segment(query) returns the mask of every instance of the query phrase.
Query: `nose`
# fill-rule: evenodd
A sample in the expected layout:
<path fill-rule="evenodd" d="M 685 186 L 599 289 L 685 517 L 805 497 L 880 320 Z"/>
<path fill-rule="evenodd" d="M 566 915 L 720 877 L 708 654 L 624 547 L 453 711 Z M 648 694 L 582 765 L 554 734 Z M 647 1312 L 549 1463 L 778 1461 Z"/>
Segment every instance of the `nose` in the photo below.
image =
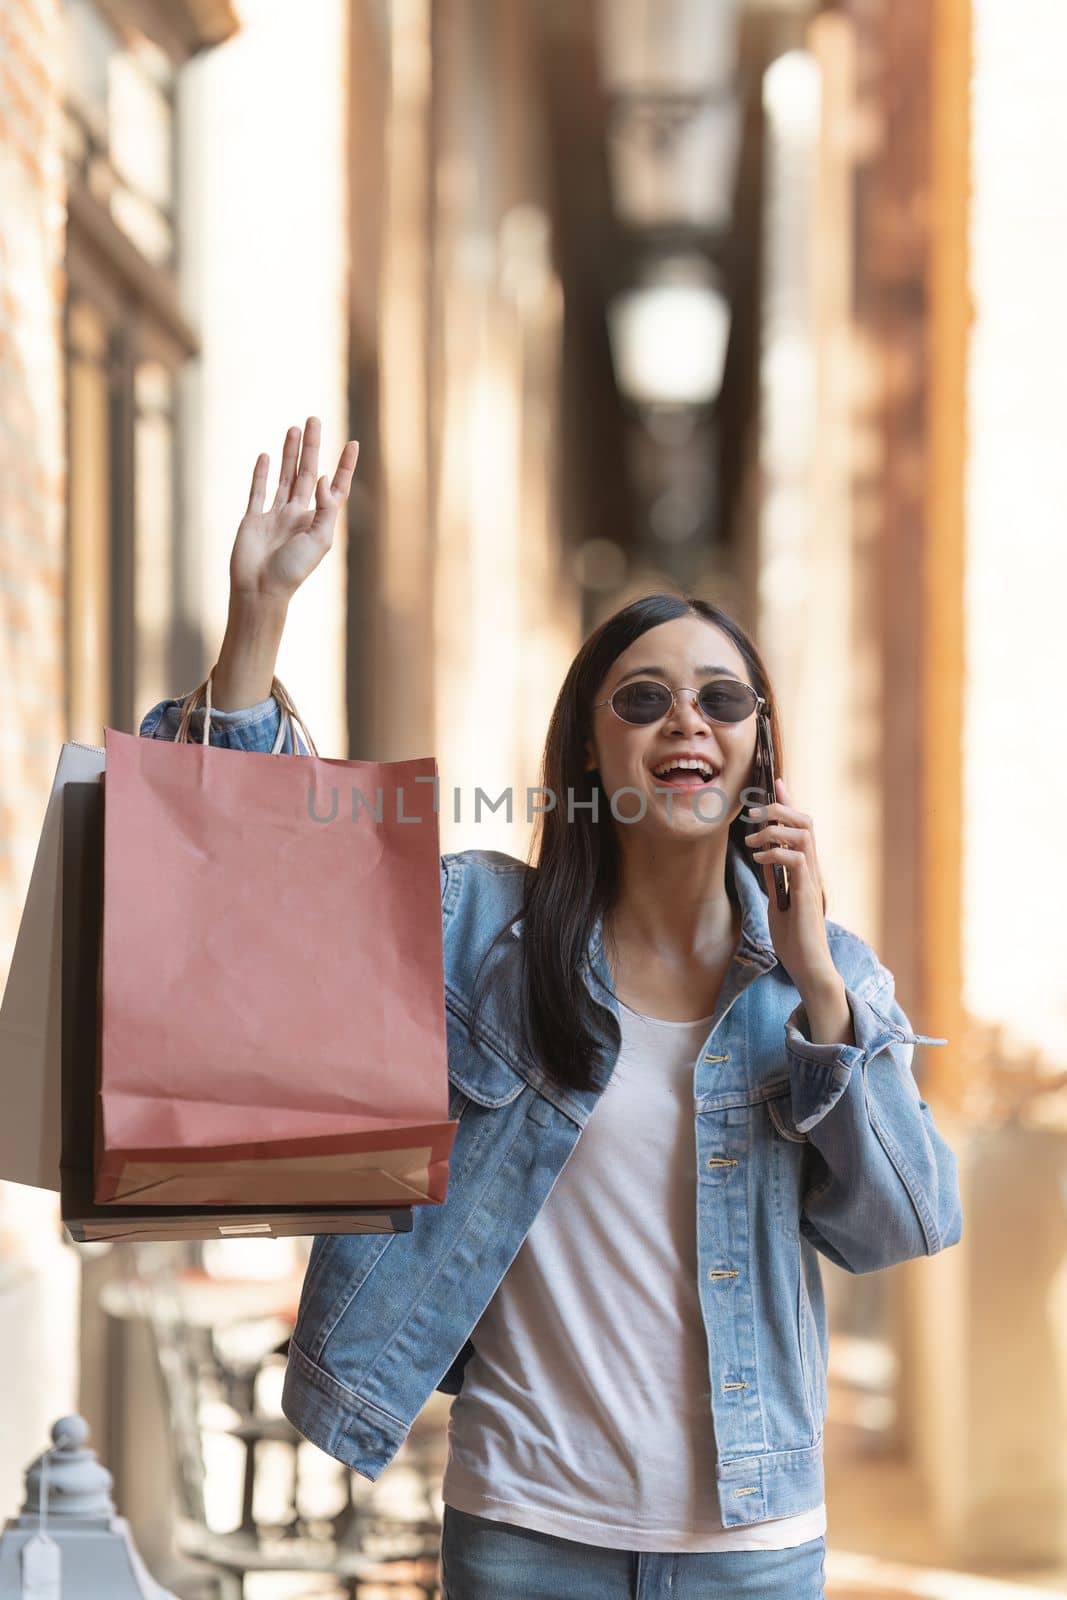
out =
<path fill-rule="evenodd" d="M 684 730 L 710 730 L 711 725 L 700 708 L 696 691 L 689 689 L 680 689 L 675 691 L 675 704 L 667 720 L 666 728 L 678 727 Z"/>

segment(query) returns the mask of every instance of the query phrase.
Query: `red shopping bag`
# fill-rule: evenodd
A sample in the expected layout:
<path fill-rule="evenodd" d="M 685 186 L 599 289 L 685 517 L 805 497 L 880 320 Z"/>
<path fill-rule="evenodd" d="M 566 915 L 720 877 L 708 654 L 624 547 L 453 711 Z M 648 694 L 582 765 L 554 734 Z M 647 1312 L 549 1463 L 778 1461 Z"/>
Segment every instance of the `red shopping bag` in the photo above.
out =
<path fill-rule="evenodd" d="M 103 953 L 95 1199 L 99 1201 L 162 1205 L 415 1204 L 444 1201 L 456 1122 L 449 1119 L 435 762 L 432 758 L 384 763 L 272 754 L 147 739 L 105 728 Z"/>

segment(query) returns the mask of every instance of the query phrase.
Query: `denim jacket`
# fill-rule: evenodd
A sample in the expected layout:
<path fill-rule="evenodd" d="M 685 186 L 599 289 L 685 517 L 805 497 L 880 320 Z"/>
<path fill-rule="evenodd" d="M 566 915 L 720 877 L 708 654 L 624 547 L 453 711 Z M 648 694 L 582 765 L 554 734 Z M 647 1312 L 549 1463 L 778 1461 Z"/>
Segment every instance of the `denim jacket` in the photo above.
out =
<path fill-rule="evenodd" d="M 819 1255 L 852 1273 L 868 1273 L 952 1246 L 963 1234 L 957 1163 L 919 1092 L 911 1063 L 915 1044 L 946 1044 L 914 1032 L 894 993 L 894 978 L 863 939 L 827 918 L 829 949 L 845 984 L 856 1043 L 813 1044 L 804 1008 L 771 943 L 765 896 L 733 843 L 727 861 L 740 901 L 743 930 L 693 1073 L 699 1297 L 710 1351 L 709 1382 L 720 1512 L 727 1529 L 816 1508 L 824 1498 L 822 1447 L 827 1398 L 828 1331 Z M 598 920 L 583 967 L 584 980 L 605 1013 L 613 1045 L 598 1052 L 595 1087 L 584 1093 L 555 1084 L 518 1038 L 508 1005 L 494 985 L 483 1013 L 484 1042 L 472 1044 L 468 1024 L 475 971 L 496 930 L 510 922 L 511 935 L 495 959 L 514 968 L 520 952 L 523 862 L 494 850 L 469 849 L 440 857 L 450 1117 L 458 1119 L 445 1202 L 415 1207 L 410 1234 L 319 1236 L 312 1244 L 284 1383 L 282 1410 L 303 1436 L 371 1481 L 391 1462 L 432 1391 L 459 1393 L 472 1332 L 528 1233 L 612 1074 L 619 1047 L 618 1013 Z M 279 731 L 279 710 L 273 698 L 246 709 L 212 714 L 211 744 L 269 753 Z M 177 699 L 149 710 L 139 733 L 173 740 L 179 720 Z M 202 738 L 202 711 L 196 711 L 191 737 Z M 280 753 L 293 753 L 288 730 Z"/>

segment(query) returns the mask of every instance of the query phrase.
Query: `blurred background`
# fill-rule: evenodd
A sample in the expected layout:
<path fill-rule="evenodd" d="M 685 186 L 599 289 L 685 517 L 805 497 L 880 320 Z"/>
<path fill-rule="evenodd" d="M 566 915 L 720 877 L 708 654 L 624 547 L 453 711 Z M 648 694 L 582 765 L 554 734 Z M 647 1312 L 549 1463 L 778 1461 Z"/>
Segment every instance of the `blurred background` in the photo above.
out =
<path fill-rule="evenodd" d="M 215 660 L 226 622 L 228 557 L 260 450 L 277 470 L 285 427 L 321 415 L 326 472 L 349 436 L 362 441 L 354 491 L 331 553 L 294 599 L 277 667 L 324 754 L 388 760 L 434 754 L 442 777 L 441 846 L 528 852 L 524 807 L 471 817 L 472 793 L 533 784 L 550 709 L 573 653 L 599 619 L 638 593 L 682 589 L 726 604 L 756 635 L 779 693 L 790 791 L 816 819 L 831 915 L 875 944 L 916 1029 L 950 1042 L 915 1057 L 921 1092 L 959 1158 L 965 1236 L 950 1251 L 859 1279 L 821 1260 L 831 1318 L 827 1594 L 984 1599 L 1067 1591 L 1067 983 L 1064 976 L 1064 859 L 1043 817 L 1067 807 L 1063 640 L 1067 203 L 1058 157 L 1067 144 L 1067 9 L 1051 0 L 314 0 L 4 0 L 0 8 L 0 602 L 5 700 L 0 747 L 0 963 L 6 972 L 61 742 L 135 729 L 152 703 L 196 686 Z M 436 1393 L 406 1447 L 373 1487 L 294 1438 L 276 1403 L 307 1241 L 233 1241 L 198 1248 L 68 1245 L 52 1194 L 0 1183 L 0 1522 L 22 1504 L 22 1473 L 63 1411 L 81 1410 L 150 1570 L 182 1596 L 248 1596 L 329 1594 L 380 1523 L 380 1587 L 348 1581 L 351 1595 L 424 1594 L 385 1536 L 406 1517 L 434 1520 L 449 1399 Z"/>

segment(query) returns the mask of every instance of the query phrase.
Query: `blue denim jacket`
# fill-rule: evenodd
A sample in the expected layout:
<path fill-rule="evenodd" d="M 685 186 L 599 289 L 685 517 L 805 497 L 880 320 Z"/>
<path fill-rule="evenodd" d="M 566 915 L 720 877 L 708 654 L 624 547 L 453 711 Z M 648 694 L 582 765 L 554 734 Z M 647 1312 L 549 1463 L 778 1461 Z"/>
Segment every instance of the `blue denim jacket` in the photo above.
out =
<path fill-rule="evenodd" d="M 846 986 L 856 1044 L 812 1044 L 803 1007 L 770 942 L 766 898 L 732 844 L 728 862 L 742 907 L 742 934 L 693 1073 L 693 1116 L 697 1160 L 698 1288 L 710 1353 L 709 1380 L 721 1517 L 729 1529 L 816 1508 L 824 1498 L 822 1443 L 827 1400 L 828 1329 L 818 1255 L 857 1275 L 941 1251 L 962 1237 L 956 1157 L 939 1132 L 912 1073 L 913 1045 L 947 1043 L 915 1033 L 894 995 L 894 979 L 865 940 L 826 919 L 831 954 Z M 440 857 L 450 1116 L 458 1119 L 445 1203 L 415 1208 L 410 1234 L 317 1236 L 312 1245 L 285 1380 L 282 1409 L 303 1436 L 371 1481 L 391 1462 L 432 1391 L 459 1392 L 473 1331 L 570 1155 L 613 1069 L 619 1046 L 618 1014 L 598 921 L 583 969 L 615 1042 L 598 1056 L 596 1088 L 585 1093 L 559 1087 L 523 1048 L 505 1002 L 492 992 L 483 1015 L 486 1040 L 475 1048 L 468 1027 L 474 974 L 496 930 L 510 921 L 512 937 L 499 960 L 518 960 L 523 862 L 497 851 L 470 849 Z M 244 710 L 213 714 L 211 744 L 269 752 L 279 729 L 279 709 L 272 698 Z M 141 735 L 174 738 L 179 702 L 170 699 L 145 715 Z M 202 710 L 193 714 L 193 738 L 202 738 Z"/>

